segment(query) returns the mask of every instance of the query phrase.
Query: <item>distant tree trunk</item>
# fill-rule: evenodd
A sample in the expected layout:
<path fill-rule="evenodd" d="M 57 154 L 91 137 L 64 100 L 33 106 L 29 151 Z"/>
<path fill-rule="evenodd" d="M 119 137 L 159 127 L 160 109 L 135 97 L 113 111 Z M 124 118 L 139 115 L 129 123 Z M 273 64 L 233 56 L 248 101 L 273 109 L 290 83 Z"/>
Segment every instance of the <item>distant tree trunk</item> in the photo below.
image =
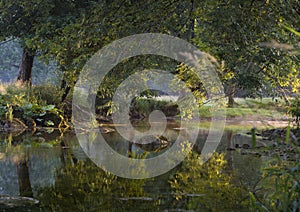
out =
<path fill-rule="evenodd" d="M 23 158 L 17 164 L 17 172 L 18 176 L 19 188 L 20 196 L 27 197 L 33 197 L 33 194 L 31 185 L 30 181 L 29 174 L 28 160 L 27 160 Z"/>
<path fill-rule="evenodd" d="M 226 90 L 226 94 L 228 97 L 228 106 L 229 108 L 233 107 L 235 102 L 234 101 L 235 86 L 232 84 L 228 84 Z"/>
<path fill-rule="evenodd" d="M 229 93 L 228 100 L 228 107 L 231 108 L 233 107 L 235 102 L 234 101 L 234 97 L 233 93 Z"/>
<path fill-rule="evenodd" d="M 289 107 L 290 103 L 290 100 L 289 102 L 288 96 L 285 91 L 284 88 L 280 87 L 279 90 L 279 92 L 284 100 L 287 106 L 288 105 Z"/>
<path fill-rule="evenodd" d="M 19 82 L 22 84 L 31 84 L 31 78 L 33 63 L 35 54 L 34 51 L 31 50 L 25 47 L 23 50 L 22 59 L 19 68 L 19 72 L 17 80 L 17 82 Z"/>
<path fill-rule="evenodd" d="M 191 0 L 191 6 L 189 14 L 189 19 L 187 29 L 187 40 L 190 41 L 194 38 L 195 34 L 195 19 L 193 14 L 195 5 L 194 4 L 194 0 Z"/>
<path fill-rule="evenodd" d="M 61 102 L 63 102 L 67 99 L 66 98 L 68 95 L 71 89 L 71 88 L 68 84 L 67 86 L 67 81 L 66 83 L 65 79 L 63 79 L 61 85 L 61 89 L 65 90 L 64 91 L 63 96 L 62 94 Z"/>

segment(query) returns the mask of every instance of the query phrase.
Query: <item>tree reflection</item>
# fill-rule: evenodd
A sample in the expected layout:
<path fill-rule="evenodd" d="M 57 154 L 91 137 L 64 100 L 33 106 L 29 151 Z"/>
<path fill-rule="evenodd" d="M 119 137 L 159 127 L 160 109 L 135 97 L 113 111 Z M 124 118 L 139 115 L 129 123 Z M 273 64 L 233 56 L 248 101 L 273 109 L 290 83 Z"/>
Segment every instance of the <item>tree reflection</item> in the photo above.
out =
<path fill-rule="evenodd" d="M 20 158 L 20 160 L 16 162 L 18 178 L 19 188 L 20 196 L 27 197 L 33 197 L 32 187 L 31 186 L 29 174 L 29 170 L 28 163 L 29 165 L 29 160 L 25 158 Z"/>
<path fill-rule="evenodd" d="M 20 195 L 30 197 L 34 192 L 34 198 L 39 200 L 41 209 L 48 211 L 76 211 L 80 210 L 89 211 L 123 210 L 127 211 L 158 210 L 202 210 L 206 211 L 229 210 L 241 210 L 247 208 L 249 204 L 248 192 L 244 188 L 239 188 L 237 183 L 231 174 L 233 170 L 232 164 L 227 162 L 224 155 L 215 153 L 207 163 L 203 164 L 200 159 L 200 155 L 196 152 L 190 153 L 181 165 L 161 176 L 149 179 L 139 180 L 126 179 L 118 177 L 105 171 L 98 167 L 90 160 L 80 156 L 76 149 L 67 138 L 63 147 L 55 156 L 61 166 L 56 166 L 55 179 L 51 184 L 31 188 L 35 181 L 30 182 L 29 174 L 33 177 L 35 173 L 29 173 L 28 166 L 30 161 L 37 166 L 37 160 L 30 156 L 24 145 L 11 146 L 7 145 L 4 152 L 9 152 L 17 168 Z M 134 157 L 137 153 L 125 144 L 124 149 L 129 152 L 128 156 Z M 42 158 L 49 158 L 49 153 L 54 150 L 52 146 Z M 38 153 L 33 153 L 31 148 L 30 154 L 36 155 Z M 39 169 L 38 174 L 43 174 L 38 165 Z M 41 151 L 40 146 L 35 150 Z M 139 168 L 134 171 L 138 172 Z"/>
<path fill-rule="evenodd" d="M 233 178 L 230 174 L 226 173 L 227 162 L 224 158 L 224 154 L 214 153 L 210 160 L 204 164 L 201 162 L 200 155 L 196 153 L 191 153 L 188 157 L 182 164 L 182 168 L 177 171 L 175 175 L 171 177 L 170 184 L 173 189 L 177 201 L 176 205 L 180 206 L 184 201 L 186 209 L 193 210 L 199 210 L 220 211 L 236 209 L 245 209 L 249 203 L 248 192 L 245 190 L 233 184 Z"/>
<path fill-rule="evenodd" d="M 38 192 L 38 198 L 41 202 L 43 208 L 52 210 L 53 211 L 59 211 L 64 210 L 73 211 L 83 210 L 87 211 L 102 210 L 107 210 L 113 208 L 121 208 L 132 207 L 132 204 L 138 200 L 143 200 L 147 201 L 151 200 L 143 190 L 144 180 L 135 180 L 119 178 L 114 175 L 104 171 L 89 160 L 87 161 L 78 160 L 77 163 L 73 163 L 72 154 L 69 150 L 65 156 L 65 163 L 63 168 L 57 171 L 55 183 L 53 187 L 41 188 Z"/>
<path fill-rule="evenodd" d="M 18 145 L 18 142 L 14 142 L 14 138 L 19 138 L 16 136 L 14 137 L 12 133 L 8 133 L 10 134 L 5 134 L 3 139 L 5 143 L 6 144 L 4 149 L 6 153 L 9 153 L 14 156 L 11 158 L 13 162 L 16 166 L 18 179 L 19 191 L 19 195 L 23 197 L 33 197 L 33 193 L 30 180 L 29 171 L 29 165 L 28 167 L 29 162 L 29 158 L 27 152 Z"/>

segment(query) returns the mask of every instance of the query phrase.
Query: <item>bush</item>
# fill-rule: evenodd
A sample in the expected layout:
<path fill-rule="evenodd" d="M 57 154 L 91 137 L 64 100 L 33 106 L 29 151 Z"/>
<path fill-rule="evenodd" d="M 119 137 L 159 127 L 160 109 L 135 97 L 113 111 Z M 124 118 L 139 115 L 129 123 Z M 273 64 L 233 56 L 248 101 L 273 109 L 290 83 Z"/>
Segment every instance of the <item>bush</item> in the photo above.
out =
<path fill-rule="evenodd" d="M 290 102 L 292 103 L 291 104 L 289 108 L 289 112 L 293 118 L 293 120 L 296 124 L 298 129 L 300 126 L 300 96 L 298 96 Z"/>
<path fill-rule="evenodd" d="M 136 98 L 132 101 L 130 111 L 132 119 L 137 118 L 147 118 L 150 114 L 151 112 L 155 110 L 159 110 L 163 112 L 166 116 L 174 116 L 178 114 L 179 113 L 178 106 L 175 104 L 171 102 L 167 101 L 160 101 L 155 99 L 145 98 Z"/>
<path fill-rule="evenodd" d="M 60 104 L 62 91 L 57 87 L 53 85 L 39 85 L 30 87 L 28 86 L 21 86 L 17 84 L 1 84 L 0 87 L 1 92 L 0 95 L 0 119 L 11 122 L 13 118 L 15 118 L 26 124 L 24 125 L 30 126 L 26 123 L 30 120 L 39 126 L 57 126 L 61 124 L 63 117 L 63 112 L 56 107 Z"/>
<path fill-rule="evenodd" d="M 57 86 L 46 84 L 44 85 L 37 85 L 32 87 L 32 95 L 36 98 L 37 102 L 37 104 L 42 105 L 58 105 L 61 103 L 61 99 L 63 92 L 64 91 Z"/>
<path fill-rule="evenodd" d="M 2 101 L 0 98 L 0 104 L 4 105 L 8 104 L 18 106 L 22 106 L 30 104 L 37 104 L 42 106 L 51 105 L 59 105 L 61 102 L 61 98 L 63 91 L 58 87 L 54 85 L 49 84 L 41 85 L 35 85 L 31 87 L 27 86 L 23 86 L 16 84 L 1 84 L 0 88 L 1 92 L 0 97 L 1 95 Z"/>
<path fill-rule="evenodd" d="M 6 101 L 4 105 L 8 104 L 18 106 L 23 106 L 30 103 L 36 103 L 36 99 L 35 98 L 32 94 L 32 92 L 29 86 L 23 86 L 16 84 L 6 84 L 5 87 L 5 94 L 3 99 Z"/>
<path fill-rule="evenodd" d="M 299 183 L 300 179 L 300 165 L 299 161 L 287 161 L 282 159 L 278 157 L 266 168 L 264 170 L 263 178 L 257 186 L 257 194 L 252 199 L 252 207 L 253 211 L 300 211 L 300 187 Z M 299 154 L 300 152 L 295 148 L 296 153 L 294 154 Z"/>

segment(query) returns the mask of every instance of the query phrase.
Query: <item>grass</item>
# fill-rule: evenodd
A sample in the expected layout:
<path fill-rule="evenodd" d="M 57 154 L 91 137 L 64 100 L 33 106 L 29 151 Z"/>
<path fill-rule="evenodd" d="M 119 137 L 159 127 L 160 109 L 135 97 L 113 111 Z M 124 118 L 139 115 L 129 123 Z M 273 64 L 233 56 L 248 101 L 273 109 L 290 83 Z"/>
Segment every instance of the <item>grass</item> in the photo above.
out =
<path fill-rule="evenodd" d="M 288 116 L 287 113 L 287 108 L 284 102 L 280 100 L 272 100 L 271 98 L 255 99 L 249 99 L 235 98 L 236 103 L 233 108 L 222 108 L 226 110 L 226 120 L 225 130 L 238 131 L 250 131 L 254 127 L 260 130 L 264 129 L 268 129 L 274 127 L 273 125 L 284 124 Z M 199 110 L 201 120 L 200 127 L 206 129 L 210 127 L 212 114 L 212 107 L 207 105 L 203 105 Z M 270 123 L 270 121 L 275 121 L 279 123 L 274 122 Z"/>
<path fill-rule="evenodd" d="M 250 122 L 248 123 L 226 123 L 225 126 L 224 130 L 229 131 L 237 132 L 246 131 L 248 132 L 249 131 L 255 127 L 258 130 L 262 130 L 271 129 L 274 127 L 264 124 L 254 124 Z M 211 121 L 205 120 L 201 120 L 200 123 L 200 128 L 203 129 L 209 129 L 211 124 Z"/>
<path fill-rule="evenodd" d="M 235 118 L 237 117 L 248 118 L 252 117 L 255 118 L 280 119 L 286 116 L 287 110 L 287 109 L 282 101 L 277 101 L 279 102 L 274 101 L 270 98 L 256 99 L 242 99 L 238 98 L 234 100 L 238 103 L 232 108 L 225 108 L 226 110 L 226 117 L 229 118 Z M 211 106 L 208 106 L 204 105 L 199 109 L 200 117 L 205 118 L 210 118 L 212 115 L 211 110 Z"/>
<path fill-rule="evenodd" d="M 29 104 L 37 104 L 43 106 L 50 105 L 58 105 L 60 102 L 62 94 L 62 90 L 56 86 L 48 84 L 40 85 L 34 85 L 30 87 L 28 86 L 24 86 L 18 83 L 0 83 L 0 97 L 2 96 L 3 98 L 8 104 L 22 106 Z"/>

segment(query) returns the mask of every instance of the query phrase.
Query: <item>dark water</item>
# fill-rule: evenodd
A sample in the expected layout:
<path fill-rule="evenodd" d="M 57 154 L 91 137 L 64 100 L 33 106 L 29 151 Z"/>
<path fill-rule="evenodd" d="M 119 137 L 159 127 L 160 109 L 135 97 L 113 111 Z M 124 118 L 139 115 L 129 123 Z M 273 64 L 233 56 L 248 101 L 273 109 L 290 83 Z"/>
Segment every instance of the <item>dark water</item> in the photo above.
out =
<path fill-rule="evenodd" d="M 249 192 L 259 178 L 261 166 L 265 163 L 266 158 L 248 154 L 241 154 L 241 150 L 225 151 L 228 147 L 236 145 L 240 142 L 248 143 L 246 137 L 233 135 L 232 132 L 225 132 L 217 151 L 204 166 L 199 159 L 199 151 L 196 147 L 180 165 L 161 176 L 140 180 L 135 180 L 118 177 L 103 170 L 95 165 L 85 154 L 82 150 L 75 135 L 71 133 L 62 135 L 56 131 L 50 132 L 37 133 L 33 135 L 24 133 L 20 135 L 14 134 L 1 134 L 0 139 L 0 211 L 7 211 L 200 211 L 234 211 L 249 210 Z M 106 139 L 115 150 L 127 154 L 129 143 L 124 141 L 117 133 L 104 134 Z M 133 145 L 130 150 L 141 153 L 150 151 L 150 155 L 155 156 L 160 151 Z M 203 130 L 198 137 L 198 149 L 205 138 L 207 132 Z M 170 129 L 171 135 L 176 136 L 176 131 Z"/>

